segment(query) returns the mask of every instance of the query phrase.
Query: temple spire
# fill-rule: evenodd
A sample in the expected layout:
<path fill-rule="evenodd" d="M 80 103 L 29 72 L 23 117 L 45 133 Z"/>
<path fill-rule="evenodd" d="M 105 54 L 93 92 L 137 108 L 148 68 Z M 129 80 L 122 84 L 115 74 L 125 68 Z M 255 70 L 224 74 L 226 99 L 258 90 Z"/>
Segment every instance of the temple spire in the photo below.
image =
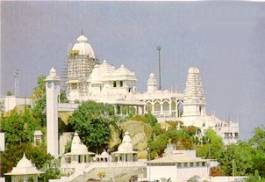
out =
<path fill-rule="evenodd" d="M 184 111 L 183 115 L 186 116 L 188 116 L 201 115 L 205 113 L 205 100 L 204 91 L 202 85 L 201 76 L 200 78 L 200 73 L 199 69 L 195 67 L 190 67 L 192 68 L 189 68 L 188 74 L 186 82 L 186 87 L 184 93 Z"/>

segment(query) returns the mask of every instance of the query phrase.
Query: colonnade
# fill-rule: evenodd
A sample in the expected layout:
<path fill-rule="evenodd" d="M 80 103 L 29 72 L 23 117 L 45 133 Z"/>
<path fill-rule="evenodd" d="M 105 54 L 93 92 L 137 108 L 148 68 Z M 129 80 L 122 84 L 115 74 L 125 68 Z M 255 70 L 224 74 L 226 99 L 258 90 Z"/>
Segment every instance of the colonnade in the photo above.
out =
<path fill-rule="evenodd" d="M 183 101 L 179 100 L 167 99 L 155 99 L 153 100 L 147 100 L 145 101 L 146 103 L 144 110 L 145 110 L 145 113 L 151 113 L 157 117 L 180 117 L 182 114 L 182 105 Z"/>

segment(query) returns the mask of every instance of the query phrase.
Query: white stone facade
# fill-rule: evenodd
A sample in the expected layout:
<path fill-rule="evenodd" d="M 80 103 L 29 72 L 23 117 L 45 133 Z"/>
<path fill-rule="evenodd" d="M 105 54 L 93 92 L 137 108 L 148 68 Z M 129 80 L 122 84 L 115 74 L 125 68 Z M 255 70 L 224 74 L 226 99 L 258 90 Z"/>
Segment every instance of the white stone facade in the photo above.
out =
<path fill-rule="evenodd" d="M 68 80 L 68 98 L 72 104 L 77 101 L 83 101 L 92 100 L 98 102 L 113 104 L 117 113 L 121 113 L 122 108 L 133 107 L 136 109 L 138 114 L 142 114 L 150 112 L 158 118 L 159 122 L 170 121 L 182 121 L 185 126 L 193 125 L 201 128 L 203 131 L 209 128 L 213 128 L 220 136 L 222 136 L 226 144 L 237 142 L 239 135 L 239 124 L 231 121 L 223 121 L 212 115 L 206 113 L 206 101 L 203 88 L 199 69 L 195 67 L 191 67 L 188 71 L 185 90 L 183 92 L 179 92 L 171 90 L 158 90 L 157 81 L 153 73 L 150 74 L 147 83 L 147 91 L 142 93 L 138 92 L 136 88 L 136 83 L 137 79 L 135 73 L 129 70 L 123 65 L 117 68 L 110 64 L 104 60 L 102 64 L 96 63 L 91 64 L 92 68 L 84 73 L 82 78 L 83 80 L 81 85 L 80 80 Z M 78 41 L 71 51 L 79 50 L 77 51 L 91 58 L 96 59 L 92 47 L 88 44 L 87 39 L 83 34 L 78 39 L 83 39 Z M 76 73 L 81 73 L 83 70 L 82 66 L 75 63 Z M 90 46 L 78 46 L 81 44 L 87 44 Z M 69 62 L 68 67 L 72 67 L 72 63 Z M 82 94 L 80 94 L 80 88 L 82 84 Z"/>
<path fill-rule="evenodd" d="M 199 178 L 203 179 L 208 179 L 209 175 L 209 171 L 210 167 L 209 162 L 205 159 L 200 158 L 196 157 L 196 152 L 193 150 L 177 150 L 173 149 L 172 145 L 168 145 L 168 146 L 162 158 L 155 159 L 147 162 L 147 177 L 148 181 L 164 181 L 161 179 L 171 179 L 171 181 L 176 182 L 182 182 L 186 181 L 192 177 L 195 176 L 201 177 Z"/>

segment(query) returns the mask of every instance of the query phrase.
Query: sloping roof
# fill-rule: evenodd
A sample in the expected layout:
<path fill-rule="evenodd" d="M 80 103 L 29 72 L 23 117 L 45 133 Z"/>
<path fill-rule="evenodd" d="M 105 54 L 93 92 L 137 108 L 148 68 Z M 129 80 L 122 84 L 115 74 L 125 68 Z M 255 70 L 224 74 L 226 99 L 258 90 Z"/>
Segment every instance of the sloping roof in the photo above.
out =
<path fill-rule="evenodd" d="M 40 174 L 44 172 L 39 171 L 32 163 L 31 161 L 26 158 L 25 154 L 24 154 L 21 160 L 17 163 L 16 167 L 13 168 L 11 172 L 4 174 L 7 175 L 25 175 L 36 174 Z"/>
<path fill-rule="evenodd" d="M 148 163 L 171 163 L 186 162 L 205 162 L 208 160 L 204 159 L 195 157 L 181 156 L 172 155 L 168 155 L 166 156 L 152 160 L 147 162 Z"/>

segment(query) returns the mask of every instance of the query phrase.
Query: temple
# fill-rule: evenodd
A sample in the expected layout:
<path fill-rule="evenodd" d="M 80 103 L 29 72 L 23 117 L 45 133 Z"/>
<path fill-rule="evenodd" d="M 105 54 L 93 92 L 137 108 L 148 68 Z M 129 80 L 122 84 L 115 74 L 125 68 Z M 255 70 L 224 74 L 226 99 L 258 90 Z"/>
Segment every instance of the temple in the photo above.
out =
<path fill-rule="evenodd" d="M 94 51 L 87 39 L 83 34 L 78 37 L 76 42 L 68 55 L 67 70 L 67 79 L 66 83 L 67 89 L 67 94 L 70 104 L 59 104 L 59 111 L 75 110 L 80 102 L 90 100 L 98 102 L 111 104 L 115 106 L 115 113 L 122 115 L 127 115 L 131 112 L 138 114 L 152 113 L 162 123 L 166 121 L 181 121 L 186 126 L 195 126 L 200 128 L 202 133 L 210 128 L 214 129 L 224 140 L 224 144 L 236 143 L 239 137 L 239 125 L 235 122 L 222 120 L 206 112 L 206 100 L 202 83 L 200 70 L 196 67 L 190 67 L 187 74 L 186 87 L 183 92 L 179 92 L 171 90 L 162 90 L 158 88 L 158 82 L 154 73 L 150 73 L 146 86 L 147 90 L 142 93 L 137 91 L 136 84 L 137 78 L 134 72 L 130 70 L 123 65 L 116 67 L 112 65 L 105 60 L 101 61 L 97 59 Z"/>

